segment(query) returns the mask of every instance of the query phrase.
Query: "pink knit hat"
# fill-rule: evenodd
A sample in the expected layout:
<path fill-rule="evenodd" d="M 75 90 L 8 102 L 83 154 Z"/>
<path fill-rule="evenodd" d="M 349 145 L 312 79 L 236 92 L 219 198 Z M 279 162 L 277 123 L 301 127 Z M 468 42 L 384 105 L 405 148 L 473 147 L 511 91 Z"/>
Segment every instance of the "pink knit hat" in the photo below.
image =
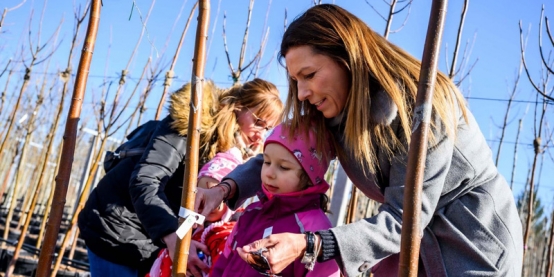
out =
<path fill-rule="evenodd" d="M 325 136 L 324 142 L 326 142 L 324 146 L 326 155 L 316 150 L 316 135 L 311 127 L 308 133 L 309 137 L 306 136 L 306 132 L 297 132 L 296 135 L 291 138 L 289 136 L 289 124 L 285 123 L 281 123 L 273 129 L 266 139 L 264 145 L 264 147 L 271 143 L 278 143 L 290 151 L 294 155 L 309 177 L 314 186 L 323 185 L 329 186 L 327 182 L 325 181 L 324 176 L 329 166 L 330 159 L 335 157 L 328 133 L 328 132 L 319 135 Z"/>

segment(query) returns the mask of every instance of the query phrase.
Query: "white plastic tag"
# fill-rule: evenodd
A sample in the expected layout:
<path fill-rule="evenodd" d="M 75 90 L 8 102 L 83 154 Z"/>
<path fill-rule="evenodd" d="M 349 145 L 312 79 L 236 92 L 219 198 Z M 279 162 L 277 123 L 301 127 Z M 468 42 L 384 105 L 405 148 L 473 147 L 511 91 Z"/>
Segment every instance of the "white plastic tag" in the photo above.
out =
<path fill-rule="evenodd" d="M 195 216 L 191 215 L 189 215 L 177 230 L 176 232 L 177 236 L 181 239 L 185 238 L 184 237 L 192 227 L 193 225 L 197 220 Z"/>
<path fill-rule="evenodd" d="M 179 214 L 179 216 L 183 218 L 187 218 L 188 216 L 192 215 L 195 217 L 196 221 L 195 223 L 199 224 L 203 224 L 205 219 L 205 216 L 202 215 L 195 212 L 191 210 L 189 210 L 183 207 L 180 207 Z"/>
<path fill-rule="evenodd" d="M 180 207 L 179 214 L 180 217 L 185 218 L 185 220 L 179 227 L 176 232 L 177 236 L 181 239 L 185 236 L 195 223 L 196 224 L 203 224 L 205 219 L 205 217 L 204 216 L 193 211 L 187 209 L 183 207 Z"/>

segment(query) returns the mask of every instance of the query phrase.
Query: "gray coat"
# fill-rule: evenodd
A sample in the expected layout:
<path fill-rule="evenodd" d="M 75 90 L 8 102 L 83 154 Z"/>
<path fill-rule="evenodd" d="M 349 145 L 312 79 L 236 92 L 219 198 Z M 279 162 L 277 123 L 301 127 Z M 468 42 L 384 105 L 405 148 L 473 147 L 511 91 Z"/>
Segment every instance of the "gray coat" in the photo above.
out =
<path fill-rule="evenodd" d="M 423 235 L 420 252 L 420 276 L 520 276 L 523 256 L 522 228 L 511 191 L 505 180 L 499 173 L 492 160 L 492 154 L 473 116 L 468 111 L 468 124 L 460 114 L 455 142 L 440 133 L 435 133 L 436 142 L 428 148 L 423 184 L 421 222 Z M 342 272 L 348 276 L 356 276 L 371 268 L 376 276 L 397 276 L 400 246 L 404 189 L 407 159 L 407 154 L 403 153 L 388 159 L 380 157 L 379 178 L 363 176 L 361 166 L 349 158 L 340 161 L 350 179 L 368 197 L 382 203 L 378 215 L 350 224 L 331 229 L 338 243 L 340 254 L 338 261 L 342 266 Z M 248 184 L 259 184 L 261 161 L 257 158 L 234 171 L 227 177 L 236 181 L 239 185 L 238 197 L 228 204 L 234 205 L 239 204 L 254 193 L 257 188 Z M 344 146 L 341 139 L 343 131 L 340 127 L 330 127 L 340 145 Z"/>

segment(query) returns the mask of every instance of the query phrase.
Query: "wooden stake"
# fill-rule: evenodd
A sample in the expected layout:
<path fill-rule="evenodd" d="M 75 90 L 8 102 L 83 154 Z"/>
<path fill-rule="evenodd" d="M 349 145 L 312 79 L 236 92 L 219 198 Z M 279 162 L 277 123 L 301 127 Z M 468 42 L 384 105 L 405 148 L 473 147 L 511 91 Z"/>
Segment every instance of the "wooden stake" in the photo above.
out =
<path fill-rule="evenodd" d="M 185 172 L 181 202 L 181 206 L 189 210 L 193 210 L 194 206 L 198 165 L 199 146 L 201 119 L 202 93 L 206 52 L 206 43 L 208 36 L 209 18 L 210 4 L 208 0 L 201 0 L 199 3 L 199 13 L 195 44 L 191 85 L 191 106 L 189 116 L 189 126 L 187 136 L 187 151 L 185 159 Z M 178 239 L 176 247 L 175 256 L 173 260 L 173 277 L 185 277 L 191 237 L 191 231 L 189 231 L 183 239 Z M 183 219 L 179 220 L 182 224 Z M 196 255 L 196 253 L 191 254 Z"/>
<path fill-rule="evenodd" d="M 430 126 L 432 101 L 437 72 L 437 67 L 446 11 L 447 0 L 434 0 L 432 4 L 425 45 L 421 66 L 415 106 L 413 111 L 421 111 L 420 115 L 414 114 L 412 134 L 409 149 L 407 170 L 403 205 L 404 209 L 402 220 L 401 245 L 399 272 L 399 276 L 417 276 L 421 238 L 420 228 L 421 198 L 427 149 L 428 133 Z"/>
<path fill-rule="evenodd" d="M 94 49 L 100 18 L 101 0 L 92 0 L 89 20 L 87 32 L 84 43 L 75 81 L 74 90 L 67 118 L 64 135 L 64 141 L 61 156 L 58 174 L 56 178 L 56 185 L 52 205 L 52 209 L 50 213 L 44 243 L 39 258 L 36 277 L 45 277 L 49 276 L 53 256 L 63 214 L 63 210 L 68 187 L 75 149 L 77 130 L 86 87 L 87 80 Z"/>

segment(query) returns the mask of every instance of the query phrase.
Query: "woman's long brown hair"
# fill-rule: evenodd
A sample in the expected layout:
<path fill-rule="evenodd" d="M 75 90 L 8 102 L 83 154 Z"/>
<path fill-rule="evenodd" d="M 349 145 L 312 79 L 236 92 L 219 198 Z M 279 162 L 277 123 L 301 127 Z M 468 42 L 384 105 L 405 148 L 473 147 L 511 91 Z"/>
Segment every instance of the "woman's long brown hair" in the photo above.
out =
<path fill-rule="evenodd" d="M 340 7 L 332 4 L 322 4 L 310 8 L 291 23 L 283 36 L 279 56 L 281 63 L 290 49 L 299 46 L 310 46 L 314 53 L 325 55 L 333 59 L 348 70 L 351 84 L 343 113 L 346 118 L 344 137 L 346 149 L 336 149 L 339 156 L 346 154 L 351 156 L 362 165 L 366 173 L 374 173 L 378 166 L 377 149 L 391 155 L 398 151 L 406 151 L 410 139 L 413 108 L 416 96 L 421 62 L 370 29 L 362 20 Z M 459 110 L 466 117 L 465 99 L 447 76 L 438 72 L 433 101 L 433 114 L 435 119 L 431 126 L 435 131 L 439 128 L 450 137 L 455 137 Z M 298 101 L 297 83 L 289 77 L 289 92 L 286 99 L 284 114 L 292 116 L 292 133 L 301 125 L 309 123 L 303 122 L 306 117 L 315 122 L 318 133 L 326 129 L 324 116 L 315 107 L 306 101 Z M 371 116 L 371 106 L 372 96 L 376 93 L 387 93 L 397 107 L 401 132 L 397 134 L 392 126 L 375 121 Z M 324 144 L 318 140 L 318 147 Z M 430 140 L 435 140 L 431 133 Z"/>

